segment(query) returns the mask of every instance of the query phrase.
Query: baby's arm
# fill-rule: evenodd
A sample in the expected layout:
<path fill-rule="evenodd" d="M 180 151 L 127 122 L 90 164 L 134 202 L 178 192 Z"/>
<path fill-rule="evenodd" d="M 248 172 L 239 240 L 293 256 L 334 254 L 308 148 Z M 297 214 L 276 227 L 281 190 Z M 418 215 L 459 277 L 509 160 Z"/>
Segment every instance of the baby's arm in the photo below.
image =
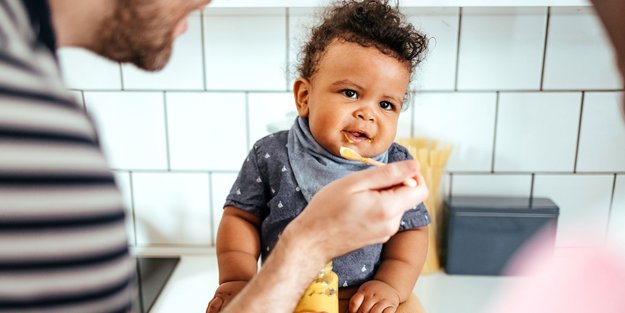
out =
<path fill-rule="evenodd" d="M 216 251 L 218 260 L 219 274 L 219 286 L 207 309 L 207 312 L 219 312 L 253 277 L 257 272 L 257 264 L 260 251 L 260 237 L 259 232 L 260 218 L 252 214 L 232 206 L 228 206 L 224 210 L 217 234 Z"/>
<path fill-rule="evenodd" d="M 406 301 L 411 294 L 425 261 L 428 245 L 428 228 L 424 227 L 403 231 L 396 234 L 385 244 L 381 263 L 373 279 L 363 284 L 351 299 L 350 304 L 350 312 L 356 312 L 360 308 L 363 312 L 376 311 L 382 311 L 388 307 L 394 307 L 391 311 L 395 312 L 399 303 Z"/>
<path fill-rule="evenodd" d="M 217 234 L 216 251 L 218 259 L 219 273 L 219 280 L 220 284 L 225 282 L 234 281 L 249 281 L 257 272 L 257 265 L 260 252 L 260 237 L 259 233 L 260 219 L 256 216 L 252 214 L 235 207 L 227 206 L 224 210 Z"/>

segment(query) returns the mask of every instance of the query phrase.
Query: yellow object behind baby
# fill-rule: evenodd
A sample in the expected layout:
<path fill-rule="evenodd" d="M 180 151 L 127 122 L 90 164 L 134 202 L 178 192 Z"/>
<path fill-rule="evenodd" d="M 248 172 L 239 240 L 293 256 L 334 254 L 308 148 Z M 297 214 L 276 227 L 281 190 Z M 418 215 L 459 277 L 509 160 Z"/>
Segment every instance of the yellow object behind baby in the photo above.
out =
<path fill-rule="evenodd" d="M 317 312 L 338 313 L 338 277 L 336 273 L 332 271 L 332 262 L 329 262 L 319 274 L 319 275 L 308 287 L 299 302 L 294 312 L 294 313 L 307 312 Z"/>
<path fill-rule="evenodd" d="M 421 172 L 430 191 L 430 196 L 424 201 L 432 222 L 428 234 L 429 239 L 428 244 L 429 246 L 425 264 L 422 270 L 421 274 L 427 274 L 437 272 L 441 269 L 439 252 L 442 240 L 441 236 L 443 224 L 442 211 L 443 198 L 440 186 L 445 171 L 445 167 L 450 156 L 452 149 L 450 144 L 440 145 L 437 140 L 422 138 L 401 138 L 396 141 L 408 149 L 410 154 L 420 163 L 421 168 Z"/>

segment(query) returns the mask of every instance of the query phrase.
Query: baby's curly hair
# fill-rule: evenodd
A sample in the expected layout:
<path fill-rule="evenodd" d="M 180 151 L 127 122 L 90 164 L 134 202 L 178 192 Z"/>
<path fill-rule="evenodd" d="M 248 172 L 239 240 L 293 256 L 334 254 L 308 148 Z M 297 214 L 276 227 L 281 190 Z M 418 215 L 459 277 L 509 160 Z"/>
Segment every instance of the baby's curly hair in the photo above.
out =
<path fill-rule="evenodd" d="M 415 29 L 413 25 L 407 22 L 404 15 L 396 8 L 391 7 L 386 0 L 339 0 L 323 12 L 321 23 L 312 29 L 309 40 L 303 47 L 300 53 L 300 63 L 298 67 L 299 75 L 308 80 L 316 73 L 319 61 L 329 44 L 335 39 L 339 39 L 358 44 L 364 47 L 369 47 L 373 46 L 383 53 L 392 57 L 407 65 L 411 76 L 416 66 L 423 60 L 425 51 L 427 47 L 427 37 Z"/>

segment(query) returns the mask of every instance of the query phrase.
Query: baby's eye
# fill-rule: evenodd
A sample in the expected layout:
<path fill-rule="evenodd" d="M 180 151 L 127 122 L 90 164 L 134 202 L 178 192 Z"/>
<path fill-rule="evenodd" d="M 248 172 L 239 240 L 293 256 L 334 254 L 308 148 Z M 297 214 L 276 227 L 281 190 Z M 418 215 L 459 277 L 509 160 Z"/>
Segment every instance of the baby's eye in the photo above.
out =
<path fill-rule="evenodd" d="M 341 91 L 343 95 L 349 98 L 356 99 L 358 98 L 358 95 L 356 91 L 349 89 L 345 89 Z"/>
<path fill-rule="evenodd" d="M 380 107 L 385 110 L 391 111 L 394 110 L 395 106 L 395 105 L 387 101 L 383 101 L 381 102 L 380 103 Z"/>

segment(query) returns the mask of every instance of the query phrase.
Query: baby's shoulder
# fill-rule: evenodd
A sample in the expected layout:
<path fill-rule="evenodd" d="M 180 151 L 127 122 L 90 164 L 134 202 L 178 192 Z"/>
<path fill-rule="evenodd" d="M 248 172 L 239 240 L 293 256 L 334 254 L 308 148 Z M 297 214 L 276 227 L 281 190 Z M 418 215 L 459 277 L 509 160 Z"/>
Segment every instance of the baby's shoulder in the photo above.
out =
<path fill-rule="evenodd" d="M 267 155 L 271 156 L 274 155 L 278 156 L 284 154 L 286 155 L 286 149 L 288 135 L 288 131 L 285 130 L 270 134 L 256 141 L 253 146 L 252 149 L 257 156 L 261 158 L 266 158 Z"/>
<path fill-rule="evenodd" d="M 407 148 L 399 144 L 394 142 L 389 148 L 388 151 L 388 161 L 389 163 L 398 161 L 407 160 L 412 160 L 413 158 L 410 154 Z"/>
<path fill-rule="evenodd" d="M 253 146 L 253 149 L 256 150 L 262 149 L 263 150 L 269 150 L 273 148 L 282 147 L 286 147 L 287 141 L 288 131 L 284 130 L 270 134 L 256 141 Z"/>

